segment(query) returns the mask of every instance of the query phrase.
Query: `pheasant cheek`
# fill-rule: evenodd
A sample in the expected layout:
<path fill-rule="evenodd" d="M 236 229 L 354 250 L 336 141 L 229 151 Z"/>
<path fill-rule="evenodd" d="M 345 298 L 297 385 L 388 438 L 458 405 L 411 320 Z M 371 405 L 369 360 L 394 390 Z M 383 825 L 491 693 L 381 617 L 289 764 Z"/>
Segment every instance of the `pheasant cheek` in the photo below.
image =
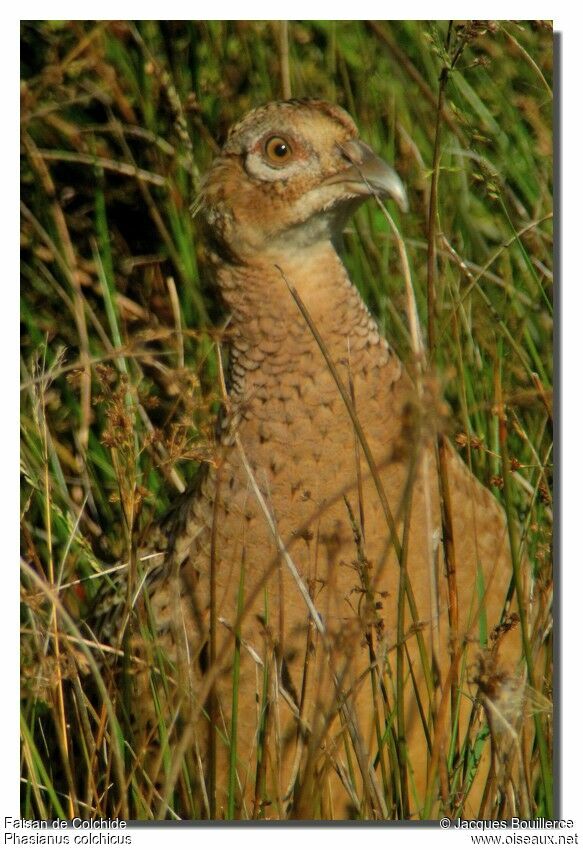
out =
<path fill-rule="evenodd" d="M 273 245 L 278 243 L 290 226 L 290 210 L 284 211 L 281 204 L 276 200 L 266 201 L 261 192 L 239 199 L 239 203 L 233 208 L 233 220 L 231 230 L 232 247 L 240 257 L 249 259 L 269 252 Z"/>

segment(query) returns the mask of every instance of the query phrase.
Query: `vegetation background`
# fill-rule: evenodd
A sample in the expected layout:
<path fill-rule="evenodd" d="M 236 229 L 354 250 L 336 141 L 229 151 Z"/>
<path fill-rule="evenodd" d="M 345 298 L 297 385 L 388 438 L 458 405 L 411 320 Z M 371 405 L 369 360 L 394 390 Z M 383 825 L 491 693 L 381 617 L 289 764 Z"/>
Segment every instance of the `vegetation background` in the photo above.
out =
<path fill-rule="evenodd" d="M 122 725 L 110 726 L 94 712 L 77 669 L 80 652 L 90 659 L 92 648 L 82 643 L 76 622 L 202 463 L 214 460 L 214 418 L 220 399 L 216 346 L 225 320 L 211 284 L 199 275 L 197 221 L 190 213 L 201 178 L 231 124 L 257 104 L 291 95 L 321 97 L 343 105 L 355 119 L 366 141 L 397 168 L 409 191 L 410 213 L 392 211 L 406 248 L 422 326 L 427 322 L 428 238 L 433 227 L 437 249 L 436 325 L 430 365 L 450 406 L 449 432 L 477 475 L 497 493 L 516 526 L 532 567 L 532 593 L 548 597 L 547 660 L 538 695 L 551 699 L 552 672 L 551 567 L 552 500 L 553 246 L 552 26 L 544 22 L 140 22 L 43 21 L 21 23 L 22 449 L 21 527 L 22 533 L 22 815 L 27 818 L 111 814 L 151 817 Z M 358 212 L 346 234 L 344 259 L 365 300 L 405 363 L 412 359 L 401 264 L 394 237 L 381 210 L 371 202 Z M 551 721 L 545 713 L 528 768 L 540 815 L 551 815 Z M 437 203 L 429 213 L 434 162 L 438 162 Z"/>

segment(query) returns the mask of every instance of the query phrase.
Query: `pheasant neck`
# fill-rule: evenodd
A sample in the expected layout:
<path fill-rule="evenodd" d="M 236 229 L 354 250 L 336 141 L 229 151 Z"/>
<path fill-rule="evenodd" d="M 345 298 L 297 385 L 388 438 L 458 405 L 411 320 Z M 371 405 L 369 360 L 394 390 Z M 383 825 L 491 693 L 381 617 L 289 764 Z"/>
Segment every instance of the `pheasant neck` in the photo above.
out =
<path fill-rule="evenodd" d="M 389 357 L 388 345 L 379 335 L 377 326 L 349 278 L 345 268 L 331 243 L 324 243 L 309 249 L 304 248 L 296 254 L 292 251 L 246 262 L 237 266 L 224 266 L 216 270 L 217 280 L 225 300 L 232 313 L 231 339 L 232 343 L 231 357 L 235 376 L 251 371 L 280 374 L 286 367 L 301 374 L 302 361 L 315 360 L 307 371 L 312 374 L 316 364 L 323 371 L 329 370 L 306 321 L 289 290 L 294 287 L 336 364 L 349 362 L 354 373 L 379 365 L 379 357 L 386 362 Z"/>
<path fill-rule="evenodd" d="M 334 431 L 340 450 L 351 432 L 345 407 L 330 369 L 310 328 L 290 292 L 290 286 L 297 291 L 342 379 L 346 384 L 350 375 L 358 403 L 384 405 L 394 383 L 402 377 L 402 365 L 384 340 L 331 244 L 327 244 L 294 257 L 292 253 L 234 267 L 224 265 L 214 273 L 232 313 L 229 392 L 232 404 L 230 424 L 224 422 L 223 439 L 230 443 L 231 426 L 236 426 L 248 445 L 258 443 L 257 452 L 266 453 L 271 435 L 276 432 L 280 440 L 291 445 L 296 441 L 320 442 L 325 429 L 316 412 L 324 410 L 331 421 L 338 424 Z M 338 425 L 345 421 L 345 430 Z"/>

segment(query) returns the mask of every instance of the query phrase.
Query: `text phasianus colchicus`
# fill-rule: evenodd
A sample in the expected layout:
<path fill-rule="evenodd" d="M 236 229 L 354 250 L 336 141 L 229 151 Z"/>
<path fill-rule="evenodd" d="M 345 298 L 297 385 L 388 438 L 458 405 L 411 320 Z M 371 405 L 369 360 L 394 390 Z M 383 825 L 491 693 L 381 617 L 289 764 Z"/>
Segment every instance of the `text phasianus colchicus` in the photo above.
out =
<path fill-rule="evenodd" d="M 182 816 L 206 818 L 418 818 L 438 811 L 426 798 L 464 816 L 493 812 L 519 775 L 511 765 L 522 709 L 521 639 L 512 604 L 512 571 L 505 514 L 444 439 L 439 475 L 435 437 L 440 427 L 439 404 L 420 399 L 417 384 L 383 337 L 349 277 L 334 247 L 350 215 L 370 196 L 391 197 L 405 209 L 406 194 L 396 173 L 359 139 L 353 120 L 341 109 L 318 100 L 294 100 L 257 108 L 232 128 L 203 185 L 198 210 L 205 224 L 208 271 L 231 315 L 228 386 L 216 464 L 209 467 L 195 491 L 175 510 L 165 560 L 146 577 L 133 599 L 129 655 L 134 658 L 132 703 L 138 755 L 161 799 L 184 799 Z M 483 747 L 485 720 L 476 693 L 484 692 L 487 717 L 506 742 L 503 748 Z M 445 490 L 449 498 L 449 558 L 445 558 L 441 502 Z M 184 764 L 194 778 L 185 792 Z M 478 771 L 467 754 L 481 755 Z M 521 809 L 517 790 L 510 805 Z"/>

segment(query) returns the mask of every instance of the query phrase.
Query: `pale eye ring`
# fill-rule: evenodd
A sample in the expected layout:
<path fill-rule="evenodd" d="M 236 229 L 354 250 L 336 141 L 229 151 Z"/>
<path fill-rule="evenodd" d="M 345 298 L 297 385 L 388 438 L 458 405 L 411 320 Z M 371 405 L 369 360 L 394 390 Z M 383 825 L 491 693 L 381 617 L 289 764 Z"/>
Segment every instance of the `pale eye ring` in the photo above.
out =
<path fill-rule="evenodd" d="M 266 158 L 270 164 L 278 166 L 284 165 L 289 162 L 293 155 L 293 150 L 288 140 L 281 136 L 271 136 L 266 141 L 264 147 L 264 151 Z"/>

